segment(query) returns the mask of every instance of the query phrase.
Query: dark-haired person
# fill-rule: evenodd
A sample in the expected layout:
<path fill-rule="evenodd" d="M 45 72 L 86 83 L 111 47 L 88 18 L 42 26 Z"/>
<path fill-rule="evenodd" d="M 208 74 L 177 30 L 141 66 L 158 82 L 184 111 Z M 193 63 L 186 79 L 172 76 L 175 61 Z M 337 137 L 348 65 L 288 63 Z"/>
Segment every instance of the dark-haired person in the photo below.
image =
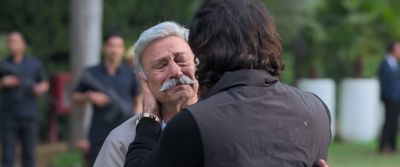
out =
<path fill-rule="evenodd" d="M 124 38 L 118 34 L 110 34 L 105 37 L 104 44 L 104 52 L 105 56 L 103 61 L 100 64 L 87 68 L 84 73 L 90 73 L 99 83 L 103 87 L 113 92 L 127 104 L 132 103 L 140 92 L 140 87 L 135 74 L 130 65 L 121 63 L 125 51 L 124 42 Z M 89 131 L 89 140 L 90 144 L 88 157 L 89 165 L 92 166 L 103 143 L 109 132 L 123 122 L 132 116 L 137 106 L 132 107 L 132 114 L 129 116 L 123 115 L 121 111 L 115 110 L 112 106 L 112 99 L 104 92 L 85 81 L 86 78 L 81 78 L 73 95 L 73 97 L 75 104 L 80 105 L 87 101 L 91 103 L 93 107 L 93 114 Z M 117 116 L 110 117 L 110 112 L 118 112 Z"/>
<path fill-rule="evenodd" d="M 273 22 L 264 5 L 259 0 L 205 0 L 196 12 L 190 25 L 189 42 L 193 52 L 199 60 L 197 73 L 201 88 L 201 100 L 197 103 L 182 110 L 172 119 L 161 133 L 157 101 L 151 96 L 152 92 L 147 84 L 142 84 L 144 101 L 142 118 L 138 121 L 135 140 L 130 144 L 125 163 L 125 167 L 261 167 L 305 167 L 320 166 L 320 159 L 327 159 L 327 152 L 331 139 L 329 111 L 321 100 L 316 96 L 286 85 L 279 81 L 278 77 L 283 68 L 281 43 Z"/>
<path fill-rule="evenodd" d="M 1 62 L 0 78 L 1 100 L 1 111 L 2 143 L 2 167 L 15 167 L 15 149 L 17 140 L 21 142 L 22 150 L 22 167 L 31 167 L 36 166 L 35 150 L 38 131 L 38 114 L 36 100 L 37 97 L 45 93 L 49 87 L 48 80 L 41 62 L 37 59 L 26 54 L 26 42 L 22 33 L 17 31 L 8 33 L 7 44 L 10 56 Z"/>
<path fill-rule="evenodd" d="M 381 134 L 379 149 L 379 153 L 387 154 L 394 153 L 397 149 L 396 140 L 400 106 L 400 76 L 398 64 L 398 60 L 400 59 L 400 42 L 395 42 L 390 44 L 388 48 L 388 53 L 383 60 L 380 67 L 379 72 L 379 78 L 381 93 L 381 99 L 384 103 L 385 109 L 385 119 Z"/>

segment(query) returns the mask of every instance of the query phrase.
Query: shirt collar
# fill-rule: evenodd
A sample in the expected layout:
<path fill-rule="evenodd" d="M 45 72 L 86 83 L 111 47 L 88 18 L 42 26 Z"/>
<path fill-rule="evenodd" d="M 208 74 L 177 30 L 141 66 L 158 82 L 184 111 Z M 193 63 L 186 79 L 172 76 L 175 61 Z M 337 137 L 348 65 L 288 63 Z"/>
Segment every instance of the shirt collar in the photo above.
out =
<path fill-rule="evenodd" d="M 161 129 L 164 130 L 164 129 L 167 125 L 165 121 L 163 119 L 161 122 Z"/>
<path fill-rule="evenodd" d="M 10 55 L 7 57 L 7 61 L 13 64 L 15 64 L 14 59 L 12 55 Z M 27 56 L 25 53 L 23 57 L 22 56 L 22 60 L 21 64 L 22 64 L 26 61 L 27 57 Z"/>
<path fill-rule="evenodd" d="M 224 73 L 220 79 L 206 94 L 204 98 L 206 98 L 223 91 L 234 87 L 243 86 L 258 86 L 265 87 L 277 82 L 279 80 L 277 76 L 273 76 L 268 72 L 264 70 L 246 69 L 245 70 L 229 71 Z"/>
<path fill-rule="evenodd" d="M 101 65 L 101 69 L 102 69 L 104 73 L 108 75 L 108 73 L 106 67 L 105 62 L 102 62 Z M 118 75 L 122 70 L 123 63 L 122 65 L 122 63 L 118 65 L 120 66 L 117 67 L 116 75 Z"/>
<path fill-rule="evenodd" d="M 389 65 L 392 70 L 396 70 L 398 66 L 397 60 L 396 59 L 393 55 L 389 54 L 385 57 L 385 59 Z"/>

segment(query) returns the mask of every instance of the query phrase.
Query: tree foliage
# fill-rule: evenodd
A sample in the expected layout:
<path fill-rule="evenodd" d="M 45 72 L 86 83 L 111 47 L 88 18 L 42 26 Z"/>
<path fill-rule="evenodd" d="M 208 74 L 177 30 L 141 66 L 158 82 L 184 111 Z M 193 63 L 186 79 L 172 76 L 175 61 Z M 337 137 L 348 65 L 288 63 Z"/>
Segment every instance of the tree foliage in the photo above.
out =
<path fill-rule="evenodd" d="M 262 0 L 273 15 L 284 44 L 285 59 L 289 68 L 285 73 L 290 76 L 303 77 L 307 76 L 310 71 L 318 72 L 315 76 L 322 77 L 332 77 L 338 79 L 355 75 L 354 63 L 360 58 L 364 65 L 362 76 L 367 77 L 374 76 L 378 64 L 384 53 L 384 48 L 388 42 L 400 38 L 400 11 L 396 9 L 400 6 L 400 1 L 394 0 L 301 0 Z M 26 36 L 30 45 L 30 52 L 44 61 L 48 71 L 55 72 L 69 69 L 69 39 L 70 1 L 64 0 L 59 1 L 53 0 L 2 0 L 0 8 L 0 53 L 3 58 L 6 54 L 4 48 L 4 33 L 13 30 L 21 30 Z M 103 0 L 104 11 L 103 16 L 103 33 L 115 31 L 122 33 L 127 39 L 127 45 L 131 45 L 143 30 L 157 23 L 168 20 L 173 20 L 182 24 L 187 25 L 195 9 L 201 0 Z"/>
<path fill-rule="evenodd" d="M 21 31 L 26 37 L 29 43 L 29 52 L 34 55 L 42 59 L 47 68 L 50 73 L 54 73 L 60 71 L 65 71 L 69 69 L 69 46 L 70 1 L 66 0 L 56 1 L 58 0 L 31 0 L 27 1 L 19 0 L 2 0 L 0 7 L 0 43 L 4 45 L 4 35 L 8 32 L 14 30 Z M 118 0 L 103 0 L 103 32 L 118 32 L 124 35 L 128 41 L 127 44 L 132 44 L 143 30 L 160 22 L 168 20 L 174 20 L 183 24 L 187 24 L 198 1 L 190 0 Z M 3 45 L 0 50 L 1 58 L 7 55 Z"/>
<path fill-rule="evenodd" d="M 67 67 L 65 62 L 69 59 L 65 57 L 68 50 L 68 43 L 69 37 L 68 33 L 69 11 L 69 1 L 43 0 L 31 0 L 27 1 L 9 0 L 2 0 L 0 7 L 0 32 L 4 34 L 10 31 L 16 30 L 22 32 L 27 40 L 29 45 L 29 52 L 43 60 L 48 68 L 56 67 L 56 63 L 60 69 L 66 69 Z M 2 52 L 2 57 L 6 56 L 6 53 Z"/>
<path fill-rule="evenodd" d="M 371 77 L 375 75 L 381 59 L 385 53 L 385 49 L 388 42 L 400 38 L 399 19 L 400 14 L 397 9 L 399 2 L 387 0 L 378 1 L 372 0 L 328 0 L 324 1 L 320 1 L 312 14 L 308 16 L 309 24 L 302 29 L 294 41 L 295 46 L 293 50 L 300 65 L 298 67 L 300 76 L 306 76 L 309 70 L 319 71 L 318 76 L 331 77 L 337 79 L 354 76 L 361 77 Z"/>

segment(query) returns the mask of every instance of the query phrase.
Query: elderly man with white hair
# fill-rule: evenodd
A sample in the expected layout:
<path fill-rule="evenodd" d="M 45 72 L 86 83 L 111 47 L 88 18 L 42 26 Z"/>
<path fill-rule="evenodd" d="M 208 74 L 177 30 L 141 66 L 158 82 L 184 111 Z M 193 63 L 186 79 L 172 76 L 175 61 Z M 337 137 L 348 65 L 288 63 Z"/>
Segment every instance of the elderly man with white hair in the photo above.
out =
<path fill-rule="evenodd" d="M 156 25 L 143 32 L 135 44 L 135 51 L 136 59 L 141 77 L 142 82 L 147 82 L 151 92 L 159 103 L 161 113 L 162 129 L 168 121 L 183 108 L 195 103 L 197 99 L 198 83 L 195 78 L 195 65 L 194 56 L 188 44 L 188 30 L 176 23 L 167 21 Z M 94 166 L 97 167 L 122 167 L 125 161 L 125 157 L 128 150 L 128 147 L 135 135 L 136 124 L 139 117 L 152 116 L 150 115 L 136 115 L 125 122 L 110 132 L 104 143 L 96 160 Z"/>

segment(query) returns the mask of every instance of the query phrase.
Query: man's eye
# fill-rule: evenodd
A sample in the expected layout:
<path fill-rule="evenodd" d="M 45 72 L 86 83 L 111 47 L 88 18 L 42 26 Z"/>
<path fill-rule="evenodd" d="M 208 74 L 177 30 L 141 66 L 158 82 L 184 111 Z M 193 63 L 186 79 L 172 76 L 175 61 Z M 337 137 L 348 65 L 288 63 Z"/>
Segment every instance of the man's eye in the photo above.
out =
<path fill-rule="evenodd" d="M 165 67 L 167 64 L 168 63 L 160 63 L 156 65 L 152 68 L 158 69 L 161 69 Z"/>
<path fill-rule="evenodd" d="M 179 64 L 184 64 L 188 61 L 187 60 L 182 58 L 180 59 L 176 59 L 175 62 Z"/>
<path fill-rule="evenodd" d="M 157 65 L 153 68 L 157 69 L 161 69 L 165 67 L 165 65 L 164 64 L 161 64 Z"/>

